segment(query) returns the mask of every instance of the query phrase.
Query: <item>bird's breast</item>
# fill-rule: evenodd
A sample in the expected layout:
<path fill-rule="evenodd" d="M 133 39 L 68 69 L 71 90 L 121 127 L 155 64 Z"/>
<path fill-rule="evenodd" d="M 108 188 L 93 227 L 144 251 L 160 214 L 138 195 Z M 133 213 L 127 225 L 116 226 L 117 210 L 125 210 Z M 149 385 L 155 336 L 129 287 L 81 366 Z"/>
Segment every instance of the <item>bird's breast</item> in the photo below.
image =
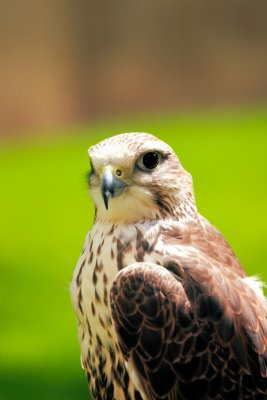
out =
<path fill-rule="evenodd" d="M 119 270 L 136 262 L 156 262 L 153 241 L 151 241 L 151 230 L 156 228 L 150 224 L 122 225 L 116 226 L 109 224 L 95 223 L 92 229 L 87 236 L 82 253 L 75 269 L 71 286 L 72 303 L 78 319 L 84 330 L 88 331 L 88 324 L 94 341 L 98 335 L 102 342 L 108 343 L 114 339 L 114 333 L 111 318 L 109 293 L 113 281 Z M 162 257 L 157 254 L 158 260 Z"/>
<path fill-rule="evenodd" d="M 83 250 L 75 269 L 71 285 L 71 294 L 73 306 L 78 319 L 78 335 L 81 348 L 81 358 L 89 383 L 93 389 L 97 377 L 92 377 L 98 364 L 98 372 L 101 376 L 99 368 L 103 368 L 110 381 L 114 375 L 118 379 L 127 374 L 115 331 L 112 322 L 109 296 L 112 283 L 119 270 L 136 262 L 148 261 L 155 262 L 154 247 L 150 247 L 150 226 L 144 224 L 119 226 L 96 223 L 86 238 Z M 119 392 L 124 383 L 116 387 L 116 398 L 122 398 L 123 394 Z M 134 398 L 134 384 L 129 387 L 130 398 Z M 119 371 L 125 371 L 120 376 L 116 375 Z"/>

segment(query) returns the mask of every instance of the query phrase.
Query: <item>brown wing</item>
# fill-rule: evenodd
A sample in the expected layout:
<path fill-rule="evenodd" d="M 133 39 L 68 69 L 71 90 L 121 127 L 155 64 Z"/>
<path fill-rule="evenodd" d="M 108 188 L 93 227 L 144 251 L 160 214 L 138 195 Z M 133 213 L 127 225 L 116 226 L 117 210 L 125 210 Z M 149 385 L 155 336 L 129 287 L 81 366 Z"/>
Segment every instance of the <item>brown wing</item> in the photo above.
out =
<path fill-rule="evenodd" d="M 125 357 L 136 372 L 144 391 L 149 399 L 173 400 L 178 399 L 267 399 L 267 382 L 266 373 L 267 354 L 266 350 L 267 338 L 266 303 L 236 274 L 205 258 L 197 258 L 187 252 L 187 258 L 176 262 L 168 261 L 164 267 L 147 263 L 137 263 L 121 271 L 116 277 L 111 292 L 112 314 L 120 345 Z"/>

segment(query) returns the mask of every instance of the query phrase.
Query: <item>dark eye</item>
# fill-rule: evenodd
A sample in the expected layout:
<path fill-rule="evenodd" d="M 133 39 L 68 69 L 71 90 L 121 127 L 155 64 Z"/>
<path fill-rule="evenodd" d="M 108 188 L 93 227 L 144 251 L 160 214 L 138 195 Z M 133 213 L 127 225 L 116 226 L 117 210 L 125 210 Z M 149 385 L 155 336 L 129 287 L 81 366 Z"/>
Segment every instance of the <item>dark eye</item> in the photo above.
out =
<path fill-rule="evenodd" d="M 158 153 L 154 152 L 152 152 L 145 154 L 143 157 L 143 163 L 146 168 L 151 169 L 155 168 L 158 165 L 159 161 L 159 157 Z"/>
<path fill-rule="evenodd" d="M 90 161 L 90 165 L 91 169 L 90 172 L 91 174 L 95 173 L 94 167 L 91 160 Z"/>
<path fill-rule="evenodd" d="M 149 153 L 145 153 L 137 162 L 137 165 L 140 169 L 145 170 L 151 170 L 155 168 L 156 168 L 159 163 L 160 159 L 160 154 L 156 152 L 147 152 Z"/>

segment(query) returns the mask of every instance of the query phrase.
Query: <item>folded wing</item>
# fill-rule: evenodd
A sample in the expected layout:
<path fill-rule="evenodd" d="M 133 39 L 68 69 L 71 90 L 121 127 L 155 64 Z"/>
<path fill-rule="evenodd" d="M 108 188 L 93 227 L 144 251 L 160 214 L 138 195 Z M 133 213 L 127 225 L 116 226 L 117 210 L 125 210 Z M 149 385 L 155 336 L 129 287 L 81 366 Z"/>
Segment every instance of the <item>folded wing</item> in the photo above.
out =
<path fill-rule="evenodd" d="M 115 280 L 111 292 L 112 315 L 121 348 L 131 371 L 137 376 L 140 389 L 150 399 L 172 400 L 177 399 L 267 399 L 267 335 L 266 302 L 245 279 L 201 254 L 197 256 L 187 251 L 186 256 L 171 258 L 162 266 L 148 263 L 136 263 L 120 271 Z"/>

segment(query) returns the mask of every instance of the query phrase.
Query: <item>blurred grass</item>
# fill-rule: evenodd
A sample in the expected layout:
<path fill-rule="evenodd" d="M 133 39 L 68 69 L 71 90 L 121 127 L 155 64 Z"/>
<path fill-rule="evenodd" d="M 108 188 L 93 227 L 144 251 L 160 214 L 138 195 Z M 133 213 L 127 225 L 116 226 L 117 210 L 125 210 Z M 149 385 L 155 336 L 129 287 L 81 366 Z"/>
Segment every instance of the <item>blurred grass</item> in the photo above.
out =
<path fill-rule="evenodd" d="M 267 282 L 266 259 L 266 240 L 267 160 L 266 156 L 267 138 L 267 110 L 263 108 L 231 112 L 156 116 L 106 121 L 72 133 L 70 129 L 67 136 L 62 135 L 54 139 L 39 140 L 33 139 L 11 141 L 2 144 L 0 151 L 0 175 L 1 183 L 0 212 L 1 223 L 0 232 L 1 296 L 0 311 L 1 315 L 0 394 L 1 399 L 57 399 L 72 400 L 88 398 L 86 383 L 79 362 L 79 351 L 76 335 L 76 321 L 70 304 L 68 286 L 86 233 L 92 223 L 93 209 L 88 197 L 84 174 L 88 169 L 87 148 L 101 139 L 125 131 L 150 131 L 173 146 L 186 169 L 192 172 L 199 211 L 219 228 L 229 241 L 249 274 L 258 274 Z"/>

